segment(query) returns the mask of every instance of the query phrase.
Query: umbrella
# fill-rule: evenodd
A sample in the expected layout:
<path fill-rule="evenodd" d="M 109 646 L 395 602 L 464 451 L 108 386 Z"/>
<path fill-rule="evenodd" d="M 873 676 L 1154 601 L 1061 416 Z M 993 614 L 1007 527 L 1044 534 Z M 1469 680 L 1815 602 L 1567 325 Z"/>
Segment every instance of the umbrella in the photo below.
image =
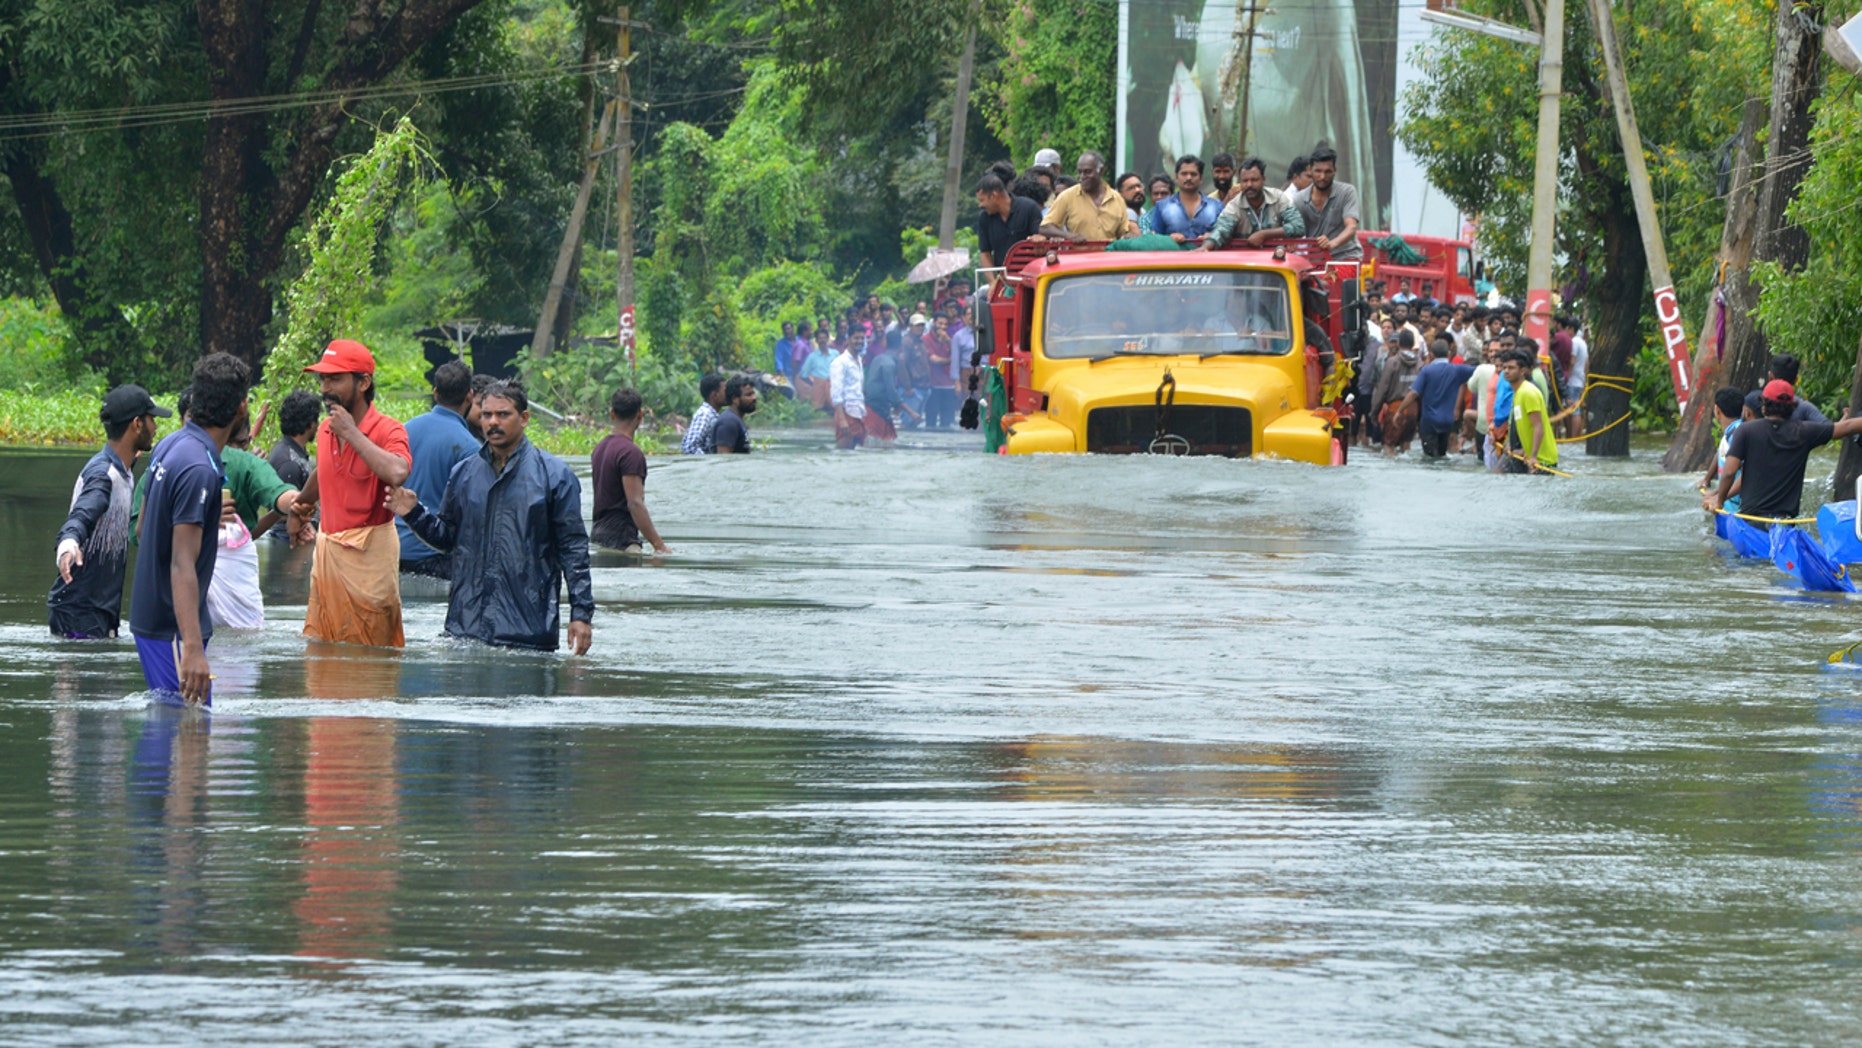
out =
<path fill-rule="evenodd" d="M 913 267 L 906 277 L 908 283 L 920 283 L 930 281 L 971 268 L 971 257 L 968 248 L 956 248 L 950 249 L 930 248 L 925 259 Z"/>

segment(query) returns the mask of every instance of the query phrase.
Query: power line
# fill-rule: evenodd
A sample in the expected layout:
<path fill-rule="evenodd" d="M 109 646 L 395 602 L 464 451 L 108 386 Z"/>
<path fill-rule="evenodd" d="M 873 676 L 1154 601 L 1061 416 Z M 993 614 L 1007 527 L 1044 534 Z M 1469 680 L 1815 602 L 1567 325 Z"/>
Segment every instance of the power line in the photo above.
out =
<path fill-rule="evenodd" d="M 386 98 L 477 90 L 591 75 L 613 66 L 609 59 L 586 63 L 540 69 L 372 85 L 345 90 L 328 90 L 241 98 L 84 110 L 43 112 L 0 116 L 0 140 L 32 138 L 96 131 L 123 130 Z"/>

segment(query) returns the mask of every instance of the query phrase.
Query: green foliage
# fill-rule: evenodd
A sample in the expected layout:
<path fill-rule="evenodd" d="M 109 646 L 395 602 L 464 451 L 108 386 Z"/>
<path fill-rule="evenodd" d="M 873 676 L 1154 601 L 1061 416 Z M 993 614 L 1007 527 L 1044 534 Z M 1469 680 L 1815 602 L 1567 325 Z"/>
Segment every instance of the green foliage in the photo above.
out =
<path fill-rule="evenodd" d="M 457 200 L 445 185 L 435 182 L 408 198 L 392 217 L 383 248 L 384 272 L 373 288 L 364 322 L 369 331 L 409 332 L 455 318 L 479 315 L 474 305 L 485 279 L 469 251 L 463 250 L 453 238 L 452 229 L 458 210 Z"/>
<path fill-rule="evenodd" d="M 72 389 L 25 389 L 0 399 L 0 446 L 47 446 L 51 445 L 100 446 L 104 439 L 104 429 L 99 417 L 101 394 L 93 391 Z M 174 430 L 178 424 L 175 419 L 159 420 L 158 437 Z M 157 394 L 157 401 L 172 409 L 175 398 Z"/>
<path fill-rule="evenodd" d="M 1767 12 L 1730 0 L 1651 0 L 1636 5 L 1634 18 L 1617 18 L 1619 39 L 1682 302 L 1704 302 L 1724 213 L 1713 192 L 1720 146 L 1737 130 L 1740 102 L 1764 77 L 1770 40 Z M 1406 91 L 1397 135 L 1421 162 L 1429 177 L 1463 212 L 1480 217 L 1482 248 L 1498 283 L 1516 293 L 1523 293 L 1529 238 L 1537 110 L 1535 50 L 1470 32 L 1438 29 L 1430 44 L 1415 51 L 1424 75 Z M 1568 274 L 1594 283 L 1605 278 L 1605 236 L 1612 232 L 1633 236 L 1614 217 L 1626 196 L 1626 173 L 1606 92 L 1601 61 L 1584 7 L 1567 9 L 1561 140 L 1558 251 Z M 1522 25 L 1529 21 L 1518 0 L 1470 2 L 1465 10 Z"/>
<path fill-rule="evenodd" d="M 746 315 L 778 321 L 814 320 L 845 309 L 852 304 L 852 293 L 845 282 L 832 280 L 820 267 L 801 262 L 783 261 L 749 274 L 739 284 L 739 307 Z"/>
<path fill-rule="evenodd" d="M 989 23 L 1004 53 L 995 76 L 978 101 L 986 120 L 1014 156 L 1026 163 L 1040 147 L 1057 147 L 1069 163 L 1077 153 L 1091 148 L 1110 156 L 1116 109 L 1118 6 L 1096 0 L 1013 0 L 1006 15 Z"/>
<path fill-rule="evenodd" d="M 309 386 L 300 369 L 317 361 L 330 339 L 361 334 L 363 313 L 371 293 L 377 241 L 403 183 L 416 175 L 420 159 L 425 155 L 417 128 L 404 116 L 392 130 L 380 131 L 370 152 L 352 162 L 338 178 L 334 192 L 306 231 L 304 243 L 309 262 L 285 294 L 289 323 L 268 360 L 265 402 L 279 402 L 293 389 Z"/>
<path fill-rule="evenodd" d="M 88 370 L 70 351 L 70 335 L 56 306 L 39 304 L 28 299 L 10 298 L 0 301 L 0 352 L 0 389 L 29 391 L 70 390 L 89 396 L 100 397 L 107 388 L 104 379 Z"/>
<path fill-rule="evenodd" d="M 1776 350 L 1800 356 L 1799 393 L 1832 415 L 1847 403 L 1851 374 L 1858 358 L 1858 338 L 1862 336 L 1862 240 L 1855 235 L 1856 202 L 1862 193 L 1862 109 L 1853 89 L 1824 95 L 1810 142 L 1815 159 L 1788 214 L 1809 233 L 1812 246 L 1809 262 L 1801 272 L 1785 272 L 1774 264 L 1756 264 L 1754 273 L 1763 289 L 1758 318 Z"/>
<path fill-rule="evenodd" d="M 739 314 L 730 289 L 720 286 L 712 286 L 694 311 L 686 330 L 685 346 L 690 357 L 704 369 L 727 371 L 744 369 L 753 363 L 746 357 L 743 334 L 739 327 Z"/>
<path fill-rule="evenodd" d="M 642 431 L 653 431 L 672 416 L 686 416 L 696 405 L 697 378 L 656 357 L 643 342 L 637 353 L 637 367 L 631 368 L 611 345 L 575 344 L 558 348 L 540 362 L 524 351 L 515 362 L 532 401 L 570 417 L 560 429 L 591 428 L 606 433 L 609 399 L 615 390 L 630 386 L 641 393 L 649 415 Z"/>
<path fill-rule="evenodd" d="M 625 359 L 612 345 L 571 345 L 558 348 L 540 361 L 527 350 L 519 354 L 514 363 L 532 401 L 559 413 L 584 421 L 599 422 L 606 417 L 609 397 L 615 389 L 631 384 L 632 375 Z"/>
<path fill-rule="evenodd" d="M 811 122 L 822 127 L 858 131 L 914 106 L 926 86 L 944 71 L 925 57 L 946 55 L 952 63 L 963 48 L 964 29 L 980 19 L 981 5 L 973 0 L 920 0 L 914 3 L 897 3 L 890 0 L 781 0 L 782 20 L 776 28 L 776 50 L 789 74 L 806 92 Z"/>

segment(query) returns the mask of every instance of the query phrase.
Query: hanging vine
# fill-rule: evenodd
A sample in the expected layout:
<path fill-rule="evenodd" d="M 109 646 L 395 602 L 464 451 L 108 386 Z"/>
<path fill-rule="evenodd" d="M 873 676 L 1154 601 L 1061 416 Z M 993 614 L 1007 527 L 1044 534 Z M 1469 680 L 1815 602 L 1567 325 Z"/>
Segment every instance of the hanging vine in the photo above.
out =
<path fill-rule="evenodd" d="M 258 402 L 275 406 L 291 390 L 310 387 L 303 368 L 317 361 L 331 339 L 358 334 L 364 308 L 374 284 L 374 260 L 379 238 L 400 193 L 422 182 L 424 162 L 431 160 L 417 127 L 404 115 L 391 130 L 380 130 L 369 152 L 352 159 L 337 178 L 334 190 L 308 227 L 303 241 L 308 263 L 285 292 L 286 329 L 267 358 L 265 390 Z"/>

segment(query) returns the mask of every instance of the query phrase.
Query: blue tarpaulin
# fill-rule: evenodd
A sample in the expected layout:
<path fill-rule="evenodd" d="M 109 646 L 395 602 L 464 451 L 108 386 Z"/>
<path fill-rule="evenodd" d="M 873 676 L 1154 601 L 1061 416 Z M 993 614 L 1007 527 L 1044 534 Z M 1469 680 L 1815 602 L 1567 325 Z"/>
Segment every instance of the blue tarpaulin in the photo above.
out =
<path fill-rule="evenodd" d="M 1833 561 L 1842 564 L 1862 564 L 1862 538 L 1858 538 L 1856 525 L 1857 503 L 1853 500 L 1824 504 L 1817 513 L 1817 523 L 1821 544 Z"/>
<path fill-rule="evenodd" d="M 1830 559 L 1828 553 L 1803 530 L 1795 525 L 1777 524 L 1772 527 L 1770 535 L 1770 551 L 1773 562 L 1779 569 L 1799 581 L 1806 590 L 1826 592 L 1858 592 L 1842 565 Z"/>
<path fill-rule="evenodd" d="M 1716 534 L 1732 544 L 1739 556 L 1765 560 L 1771 557 L 1771 541 L 1765 530 L 1729 514 L 1719 514 L 1715 520 Z"/>

